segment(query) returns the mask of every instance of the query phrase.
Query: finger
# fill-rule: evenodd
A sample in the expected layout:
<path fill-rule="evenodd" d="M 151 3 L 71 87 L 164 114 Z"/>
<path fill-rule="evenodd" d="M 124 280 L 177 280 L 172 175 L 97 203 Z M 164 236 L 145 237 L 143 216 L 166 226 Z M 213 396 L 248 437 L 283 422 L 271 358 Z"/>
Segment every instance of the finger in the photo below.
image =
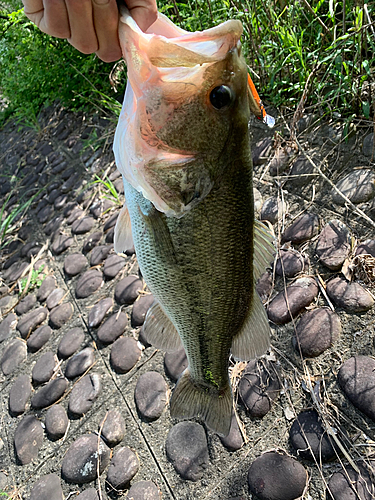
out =
<path fill-rule="evenodd" d="M 94 27 L 93 12 L 91 0 L 66 0 L 66 4 L 70 25 L 70 38 L 67 40 L 82 53 L 89 54 L 96 52 L 99 47 Z"/>
<path fill-rule="evenodd" d="M 94 24 L 99 47 L 96 53 L 99 58 L 106 62 L 112 62 L 120 59 L 122 54 L 118 37 L 118 21 L 119 15 L 116 0 L 93 0 L 93 12 Z"/>
<path fill-rule="evenodd" d="M 157 7 L 156 0 L 127 0 L 126 3 L 131 14 L 134 19 L 142 30 L 145 31 L 156 21 L 157 17 Z"/>
<path fill-rule="evenodd" d="M 23 0 L 25 14 L 30 20 L 38 26 L 40 30 L 52 36 L 63 38 L 68 38 L 70 34 L 69 22 L 64 0 L 38 0 Z"/>

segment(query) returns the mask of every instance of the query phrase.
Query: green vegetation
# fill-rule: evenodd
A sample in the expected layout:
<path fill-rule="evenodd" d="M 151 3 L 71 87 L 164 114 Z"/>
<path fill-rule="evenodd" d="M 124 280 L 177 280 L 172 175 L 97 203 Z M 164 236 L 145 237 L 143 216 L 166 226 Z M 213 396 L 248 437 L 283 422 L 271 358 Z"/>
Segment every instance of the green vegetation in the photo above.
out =
<path fill-rule="evenodd" d="M 116 188 L 106 174 L 103 179 L 96 175 L 95 174 L 95 179 L 97 179 L 91 183 L 98 185 L 104 192 L 102 198 L 107 199 L 120 206 L 122 206 L 123 202 L 120 198 L 119 194 L 116 189 Z"/>
<path fill-rule="evenodd" d="M 306 107 L 313 106 L 329 116 L 335 112 L 347 119 L 355 116 L 370 119 L 375 114 L 375 3 L 368 0 L 296 0 L 289 2 L 282 0 L 190 0 L 178 1 L 159 0 L 159 9 L 187 31 L 204 29 L 231 18 L 240 19 L 244 26 L 244 49 L 254 81 L 265 101 L 294 111 L 302 98 Z M 42 33 L 15 6 L 11 4 L 0 9 L 0 94 L 8 101 L 8 108 L 2 112 L 3 120 L 10 112 L 33 123 L 41 106 L 57 99 L 70 108 L 101 106 L 111 113 L 119 111 L 116 95 L 109 81 L 109 75 L 114 65 L 101 62 L 95 55 L 87 56 L 79 53 L 64 40 L 54 39 Z M 117 95 L 121 95 L 125 79 L 124 72 L 120 71 L 121 86 Z"/>
<path fill-rule="evenodd" d="M 30 291 L 36 288 L 40 287 L 46 276 L 43 272 L 44 264 L 38 270 L 32 269 L 31 275 L 27 275 L 22 278 L 19 282 L 19 295 L 25 295 L 26 291 Z"/>
<path fill-rule="evenodd" d="M 20 200 L 20 202 L 12 206 L 10 212 L 7 212 L 7 206 L 8 202 L 12 196 L 13 192 L 9 193 L 9 194 L 0 208 L 0 250 L 2 250 L 11 242 L 13 238 L 11 236 L 15 234 L 16 230 L 18 229 L 23 216 L 27 211 L 30 206 L 33 202 L 38 193 L 37 193 L 30 197 L 25 201 Z"/>

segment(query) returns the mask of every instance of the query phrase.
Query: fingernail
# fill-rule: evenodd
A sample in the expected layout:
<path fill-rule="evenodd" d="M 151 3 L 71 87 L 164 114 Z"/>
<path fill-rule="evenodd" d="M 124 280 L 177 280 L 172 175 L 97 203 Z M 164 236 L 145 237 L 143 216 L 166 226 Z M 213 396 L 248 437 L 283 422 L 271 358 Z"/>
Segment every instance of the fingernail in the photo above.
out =
<path fill-rule="evenodd" d="M 93 0 L 93 3 L 99 5 L 105 5 L 110 3 L 110 0 Z"/>

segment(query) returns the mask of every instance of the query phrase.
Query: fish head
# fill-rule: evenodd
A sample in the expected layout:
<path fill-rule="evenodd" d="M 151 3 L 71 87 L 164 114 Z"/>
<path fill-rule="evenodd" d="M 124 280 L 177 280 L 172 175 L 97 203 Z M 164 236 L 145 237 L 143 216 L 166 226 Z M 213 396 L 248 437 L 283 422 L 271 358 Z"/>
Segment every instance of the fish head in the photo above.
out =
<path fill-rule="evenodd" d="M 201 32 L 189 33 L 177 27 L 162 14 L 150 29 L 151 33 L 143 33 L 126 11 L 120 21 L 119 35 L 128 70 L 128 81 L 124 103 L 116 132 L 114 148 L 117 165 L 127 181 L 153 203 L 156 208 L 168 216 L 181 217 L 207 196 L 227 165 L 242 154 L 244 146 L 249 147 L 248 124 L 251 110 L 257 114 L 259 109 L 249 95 L 247 69 L 241 48 L 242 23 L 235 20 L 228 21 L 216 27 Z"/>

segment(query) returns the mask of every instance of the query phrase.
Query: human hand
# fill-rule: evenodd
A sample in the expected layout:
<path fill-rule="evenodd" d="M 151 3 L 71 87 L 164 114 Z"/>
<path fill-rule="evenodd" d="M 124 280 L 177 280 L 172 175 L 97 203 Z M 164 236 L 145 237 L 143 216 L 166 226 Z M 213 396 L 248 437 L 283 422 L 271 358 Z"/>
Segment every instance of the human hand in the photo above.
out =
<path fill-rule="evenodd" d="M 54 37 L 65 38 L 76 48 L 85 54 L 96 53 L 99 58 L 106 62 L 112 62 L 121 58 L 121 50 L 118 35 L 118 26 L 119 14 L 116 0 L 23 0 L 24 10 L 27 17 L 38 26 L 40 30 Z M 145 30 L 157 19 L 157 9 L 156 0 L 127 0 L 126 4 L 134 19 L 141 29 Z"/>

